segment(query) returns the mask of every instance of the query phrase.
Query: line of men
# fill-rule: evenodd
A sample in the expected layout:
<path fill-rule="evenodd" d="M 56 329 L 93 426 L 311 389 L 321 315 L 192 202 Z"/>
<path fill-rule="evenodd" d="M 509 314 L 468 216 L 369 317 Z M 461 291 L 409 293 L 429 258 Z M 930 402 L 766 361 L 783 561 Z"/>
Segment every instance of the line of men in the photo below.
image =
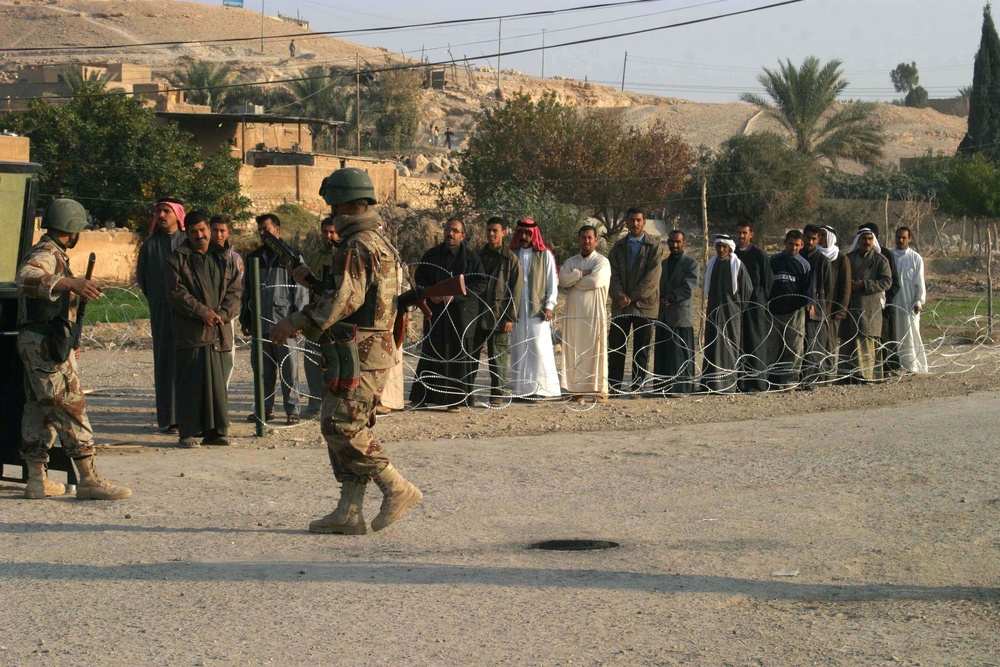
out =
<path fill-rule="evenodd" d="M 685 253 L 686 237 L 680 229 L 668 233 L 665 254 L 658 238 L 645 232 L 646 219 L 641 209 L 632 207 L 626 214 L 627 235 L 613 244 L 606 258 L 596 251 L 599 231 L 588 225 L 578 230 L 579 253 L 558 267 L 534 220 L 519 220 L 507 245 L 507 221 L 497 216 L 486 221 L 486 243 L 476 252 L 465 245 L 465 224 L 456 218 L 446 222 L 443 242 L 425 253 L 415 274 L 418 286 L 427 286 L 461 273 L 467 277 L 467 296 L 435 300 L 424 326 L 422 349 L 410 395 L 412 406 L 445 406 L 450 412 L 477 404 L 475 381 L 484 350 L 490 379 L 489 406 L 500 406 L 507 399 L 539 400 L 568 394 L 574 401 L 605 402 L 609 396 L 672 395 L 697 391 L 752 392 L 814 386 L 835 381 L 876 381 L 898 372 L 928 372 L 918 321 L 926 296 L 922 258 L 910 246 L 913 235 L 907 226 L 896 229 L 894 250 L 880 248 L 877 224 L 862 225 L 848 252 L 840 251 L 833 228 L 812 225 L 786 233 L 783 251 L 771 256 L 754 244 L 753 225 L 738 224 L 734 234 L 715 237 L 715 253 L 706 266 L 702 297 L 707 305 L 702 344 L 704 358 L 700 374 L 696 369 L 695 312 L 700 264 Z M 561 342 L 562 378 L 557 371 L 551 326 L 560 288 L 566 291 Z M 631 350 L 631 372 L 626 380 L 625 367 Z M 649 378 L 649 351 L 655 357 Z"/>

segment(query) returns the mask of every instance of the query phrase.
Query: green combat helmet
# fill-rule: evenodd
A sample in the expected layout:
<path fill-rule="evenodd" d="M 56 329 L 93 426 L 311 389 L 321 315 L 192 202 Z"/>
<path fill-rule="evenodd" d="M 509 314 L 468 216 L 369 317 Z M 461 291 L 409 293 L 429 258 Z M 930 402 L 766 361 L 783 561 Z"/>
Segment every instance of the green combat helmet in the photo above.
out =
<path fill-rule="evenodd" d="M 89 221 L 85 208 L 78 202 L 67 198 L 60 198 L 52 201 L 45 209 L 42 220 L 42 227 L 51 230 L 72 234 L 79 233 L 89 226 Z"/>
<path fill-rule="evenodd" d="M 329 205 L 334 206 L 338 204 L 365 199 L 369 205 L 377 204 L 373 184 L 367 172 L 357 168 L 342 168 L 334 172 L 323 180 L 319 193 Z"/>

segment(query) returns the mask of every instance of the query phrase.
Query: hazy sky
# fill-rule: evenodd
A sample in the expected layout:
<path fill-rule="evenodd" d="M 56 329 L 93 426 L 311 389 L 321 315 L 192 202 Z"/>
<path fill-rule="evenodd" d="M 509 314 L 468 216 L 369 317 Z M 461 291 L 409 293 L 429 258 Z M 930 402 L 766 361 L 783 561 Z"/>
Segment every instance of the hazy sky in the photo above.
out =
<path fill-rule="evenodd" d="M 634 31 L 769 5 L 775 0 L 663 0 L 615 8 L 579 11 L 548 17 L 510 18 L 503 21 L 503 51 L 541 46 L 544 32 L 544 73 L 620 86 L 625 52 L 629 53 L 624 87 L 629 90 L 710 102 L 735 102 L 740 92 L 759 89 L 756 78 L 762 67 L 776 67 L 779 59 L 789 58 L 797 63 L 810 54 L 824 60 L 841 59 L 848 82 L 847 97 L 888 100 L 899 96 L 890 85 L 889 71 L 901 62 L 916 61 L 922 84 L 932 97 L 951 97 L 972 79 L 973 60 L 980 38 L 984 0 L 810 0 L 745 15 L 559 49 L 559 43 Z M 315 30 L 347 30 L 578 7 L 600 0 L 509 0 L 497 2 L 442 0 L 421 3 L 410 0 L 263 0 L 265 13 L 299 15 Z M 419 57 L 422 47 L 431 61 L 448 59 L 448 45 L 455 57 L 465 56 L 479 64 L 495 65 L 495 59 L 482 57 L 497 53 L 497 20 L 458 26 L 405 30 L 344 37 L 349 40 Z M 542 52 L 502 57 L 501 66 L 541 75 Z M 259 11 L 262 0 L 245 0 L 245 9 Z"/>

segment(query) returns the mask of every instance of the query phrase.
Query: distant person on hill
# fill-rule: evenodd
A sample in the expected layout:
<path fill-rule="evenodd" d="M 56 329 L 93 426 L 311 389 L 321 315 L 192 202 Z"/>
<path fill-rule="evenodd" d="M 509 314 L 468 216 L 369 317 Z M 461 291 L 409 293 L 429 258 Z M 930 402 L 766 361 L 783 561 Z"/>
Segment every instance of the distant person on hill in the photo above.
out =
<path fill-rule="evenodd" d="M 447 127 L 444 134 L 445 140 L 445 145 L 447 149 L 452 150 L 452 140 L 454 136 L 454 133 L 450 127 Z"/>
<path fill-rule="evenodd" d="M 295 58 L 296 56 L 296 46 L 293 38 L 290 42 L 289 46 L 289 50 L 290 58 Z"/>

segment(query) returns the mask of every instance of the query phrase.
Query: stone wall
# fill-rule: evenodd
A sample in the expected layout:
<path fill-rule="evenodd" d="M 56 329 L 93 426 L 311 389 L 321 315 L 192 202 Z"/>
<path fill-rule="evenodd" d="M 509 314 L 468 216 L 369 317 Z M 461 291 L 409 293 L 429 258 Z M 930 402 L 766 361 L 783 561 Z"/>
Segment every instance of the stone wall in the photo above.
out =
<path fill-rule="evenodd" d="M 283 203 L 294 203 L 319 213 L 328 211 L 329 207 L 319 194 L 322 181 L 334 171 L 343 167 L 355 167 L 365 170 L 371 176 L 379 202 L 397 202 L 397 179 L 395 166 L 391 162 L 362 160 L 326 155 L 315 155 L 315 166 L 299 165 L 274 165 L 256 168 L 249 165 L 242 165 L 240 171 L 240 184 L 242 191 L 252 200 L 254 212 L 268 211 Z"/>
<path fill-rule="evenodd" d="M 14 162 L 26 162 L 30 161 L 30 139 L 27 137 L 10 136 L 0 135 L 0 160 Z"/>
<path fill-rule="evenodd" d="M 90 253 L 94 252 L 97 256 L 93 277 L 99 282 L 110 282 L 126 284 L 134 283 L 139 240 L 136 234 L 125 230 L 112 231 L 103 230 L 99 231 L 83 231 L 78 246 L 68 251 L 72 269 L 75 275 L 80 276 L 85 274 Z M 43 234 L 45 230 L 35 229 L 33 242 L 37 242 Z"/>

